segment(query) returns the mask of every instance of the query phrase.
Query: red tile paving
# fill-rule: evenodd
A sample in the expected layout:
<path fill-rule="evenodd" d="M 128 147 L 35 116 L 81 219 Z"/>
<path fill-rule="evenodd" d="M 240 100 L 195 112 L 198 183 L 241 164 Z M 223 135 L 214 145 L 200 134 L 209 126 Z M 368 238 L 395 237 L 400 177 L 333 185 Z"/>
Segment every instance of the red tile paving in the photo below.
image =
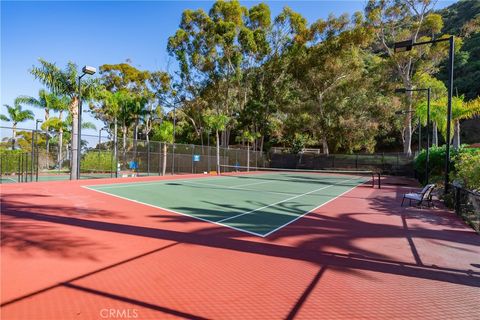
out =
<path fill-rule="evenodd" d="M 480 237 L 449 211 L 439 208 L 434 209 L 400 208 L 399 203 L 405 187 L 385 184 L 381 190 L 360 186 L 266 238 L 257 237 L 121 199 L 116 199 L 84 189 L 80 186 L 106 182 L 100 181 L 56 182 L 9 185 L 2 185 L 1 319 L 168 319 L 172 318 L 219 319 L 478 319 L 480 300 Z M 131 180 L 155 180 L 159 178 L 136 178 Z"/>

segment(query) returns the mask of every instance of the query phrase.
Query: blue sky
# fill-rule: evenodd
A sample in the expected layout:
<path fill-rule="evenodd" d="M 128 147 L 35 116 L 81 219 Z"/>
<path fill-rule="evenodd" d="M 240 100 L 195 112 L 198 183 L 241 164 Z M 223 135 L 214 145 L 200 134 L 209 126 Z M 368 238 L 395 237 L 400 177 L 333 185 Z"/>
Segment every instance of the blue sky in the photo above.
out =
<path fill-rule="evenodd" d="M 64 67 L 68 61 L 73 61 L 80 67 L 87 64 L 97 67 L 106 63 L 120 63 L 129 58 L 135 66 L 141 69 L 158 70 L 175 69 L 175 60 L 169 57 L 166 51 L 167 40 L 177 29 L 183 10 L 202 8 L 208 11 L 213 1 L 149 1 L 145 2 L 107 1 L 1 1 L 1 71 L 0 104 L 12 104 L 17 95 L 36 95 L 42 86 L 27 72 L 40 57 Z M 263 1 L 269 4 L 273 16 L 277 15 L 285 5 L 300 13 L 311 23 L 319 18 L 325 18 L 331 13 L 338 15 L 346 12 L 350 14 L 363 9 L 366 0 L 353 1 Z M 437 2 L 437 9 L 447 6 L 457 1 L 446 0 Z M 244 5 L 249 7 L 261 1 L 240 1 Z M 33 121 L 22 123 L 20 127 L 33 128 Z M 35 110 L 36 118 L 43 118 L 43 111 Z M 2 130 L 2 136 L 11 134 Z M 98 122 L 96 127 L 100 128 L 102 124 Z M 95 130 L 87 132 L 94 135 Z M 86 120 L 93 120 L 87 115 Z M 5 113 L 3 106 L 1 113 Z"/>

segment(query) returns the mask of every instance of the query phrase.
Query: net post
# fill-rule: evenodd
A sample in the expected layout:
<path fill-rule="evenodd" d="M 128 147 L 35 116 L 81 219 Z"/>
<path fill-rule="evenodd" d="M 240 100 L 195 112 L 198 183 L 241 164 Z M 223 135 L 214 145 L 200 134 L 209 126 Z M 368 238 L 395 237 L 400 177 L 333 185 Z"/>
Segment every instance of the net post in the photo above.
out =
<path fill-rule="evenodd" d="M 378 174 L 378 189 L 381 189 L 381 173 L 380 172 L 376 173 Z"/>
<path fill-rule="evenodd" d="M 193 159 L 195 152 L 195 145 L 193 144 L 190 146 L 192 147 L 191 158 L 192 166 L 191 164 L 192 173 L 193 175 L 195 170 L 194 169 L 195 164 L 193 160 Z"/>

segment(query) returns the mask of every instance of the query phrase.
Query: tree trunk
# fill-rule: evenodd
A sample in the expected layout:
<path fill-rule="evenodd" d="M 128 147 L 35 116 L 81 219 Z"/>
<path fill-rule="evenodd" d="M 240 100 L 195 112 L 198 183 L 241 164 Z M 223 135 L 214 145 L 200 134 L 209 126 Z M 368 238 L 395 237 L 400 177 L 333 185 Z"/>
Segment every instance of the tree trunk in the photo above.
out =
<path fill-rule="evenodd" d="M 330 154 L 329 153 L 328 143 L 326 137 L 324 136 L 322 137 L 322 141 L 323 153 L 326 155 Z"/>
<path fill-rule="evenodd" d="M 15 148 L 16 134 L 16 128 L 17 124 L 15 123 L 13 123 L 12 128 L 12 150 L 16 149 Z"/>
<path fill-rule="evenodd" d="M 438 133 L 437 124 L 434 120 L 433 122 L 432 131 L 432 146 L 438 146 Z"/>
<path fill-rule="evenodd" d="M 216 133 L 216 159 L 217 175 L 221 174 L 220 173 L 220 141 L 219 132 L 217 128 Z"/>
<path fill-rule="evenodd" d="M 48 129 L 46 132 L 46 155 L 45 159 L 46 161 L 45 166 L 48 170 L 49 166 L 49 146 L 50 148 L 49 136 Z"/>
<path fill-rule="evenodd" d="M 410 156 L 412 152 L 411 148 L 412 132 L 412 92 L 407 92 L 407 100 L 408 110 L 406 116 L 405 123 L 403 150 L 406 155 Z M 411 89 L 411 86 L 410 81 L 407 81 L 408 84 L 406 86 L 407 89 Z"/>
<path fill-rule="evenodd" d="M 135 121 L 134 128 L 134 139 L 133 144 L 134 154 L 135 160 L 137 157 L 137 149 L 138 131 L 138 117 Z"/>
<path fill-rule="evenodd" d="M 63 153 L 62 155 L 63 149 L 63 128 L 62 124 L 60 123 L 59 134 L 58 146 L 58 150 L 57 159 L 59 169 L 61 169 L 63 162 Z M 60 122 L 64 121 L 63 120 L 63 111 L 61 111 L 60 110 L 59 117 Z"/>
<path fill-rule="evenodd" d="M 163 159 L 162 172 L 162 176 L 165 176 L 166 172 L 167 160 L 167 144 L 165 141 L 163 144 Z"/>
<path fill-rule="evenodd" d="M 329 154 L 328 143 L 325 134 L 325 126 L 324 126 L 321 124 L 320 123 L 322 139 L 323 154 L 327 155 Z M 322 122 L 324 117 L 323 102 L 323 94 L 318 94 L 317 96 L 318 110 L 321 120 Z"/>
<path fill-rule="evenodd" d="M 127 128 L 124 121 L 122 128 L 123 144 L 123 153 L 122 151 L 123 155 L 123 162 L 125 165 L 126 159 L 126 138 Z"/>
<path fill-rule="evenodd" d="M 454 150 L 458 150 L 460 147 L 461 142 L 460 139 L 460 122 L 459 120 L 455 120 L 454 123 L 454 129 L 453 142 L 453 146 Z"/>

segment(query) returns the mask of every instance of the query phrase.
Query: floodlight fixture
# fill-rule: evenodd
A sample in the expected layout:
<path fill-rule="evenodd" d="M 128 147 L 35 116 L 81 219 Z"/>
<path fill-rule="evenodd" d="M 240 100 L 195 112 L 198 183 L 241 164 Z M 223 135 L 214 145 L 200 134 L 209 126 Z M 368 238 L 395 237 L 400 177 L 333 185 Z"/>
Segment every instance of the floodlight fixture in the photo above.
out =
<path fill-rule="evenodd" d="M 89 75 L 92 75 L 96 73 L 96 68 L 91 66 L 85 66 L 82 68 L 82 72 Z"/>
<path fill-rule="evenodd" d="M 414 43 L 413 39 L 408 39 L 410 40 L 402 41 L 394 43 L 394 52 L 396 53 L 408 51 L 411 51 L 412 48 Z"/>

